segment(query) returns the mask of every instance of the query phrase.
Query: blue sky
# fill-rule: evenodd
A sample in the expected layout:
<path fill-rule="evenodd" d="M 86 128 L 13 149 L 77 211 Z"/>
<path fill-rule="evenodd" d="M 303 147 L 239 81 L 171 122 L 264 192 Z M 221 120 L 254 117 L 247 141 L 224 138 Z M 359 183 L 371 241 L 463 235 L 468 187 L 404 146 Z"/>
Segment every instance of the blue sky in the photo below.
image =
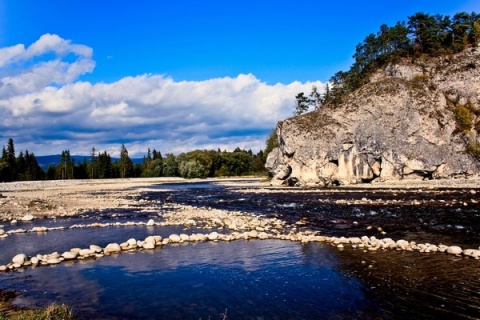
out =
<path fill-rule="evenodd" d="M 95 146 L 115 154 L 123 142 L 132 154 L 141 154 L 149 147 L 176 153 L 197 148 L 233 149 L 237 146 L 257 151 L 263 147 L 265 137 L 278 121 L 292 115 L 294 94 L 300 91 L 309 91 L 312 85 L 322 86 L 336 71 L 348 69 L 355 46 L 384 23 L 392 25 L 420 11 L 432 14 L 452 15 L 461 11 L 480 11 L 478 1 L 440 1 L 436 0 L 408 1 L 308 1 L 304 0 L 290 1 L 182 1 L 0 0 L 0 79 L 4 88 L 0 92 L 0 145 L 10 137 L 14 138 L 18 149 L 28 149 L 38 155 L 56 153 L 68 148 L 74 154 L 83 154 Z M 17 85 L 15 90 L 6 91 L 8 81 Z"/>

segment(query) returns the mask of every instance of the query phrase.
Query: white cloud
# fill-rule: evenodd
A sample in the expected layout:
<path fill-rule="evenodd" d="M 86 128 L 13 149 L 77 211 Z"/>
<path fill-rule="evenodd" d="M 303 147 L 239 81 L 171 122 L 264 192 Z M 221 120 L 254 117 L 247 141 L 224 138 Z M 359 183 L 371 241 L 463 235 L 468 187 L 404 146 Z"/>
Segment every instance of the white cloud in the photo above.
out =
<path fill-rule="evenodd" d="M 79 76 L 92 71 L 95 65 L 92 59 L 92 49 L 86 46 L 73 44 L 69 41 L 63 39 L 56 35 L 45 34 L 27 48 L 22 44 L 0 49 L 0 97 L 14 96 L 37 91 L 42 89 L 49 85 L 64 85 L 77 80 Z M 70 54 L 75 55 L 76 59 L 74 62 L 68 62 L 63 60 Z M 54 53 L 54 59 L 49 58 L 51 53 Z"/>
<path fill-rule="evenodd" d="M 92 84 L 78 80 L 81 75 L 93 70 L 92 50 L 86 46 L 74 44 L 55 35 L 45 35 L 26 49 L 21 45 L 0 49 L 0 63 L 8 71 L 0 72 L 0 130 L 3 140 L 13 137 L 18 148 L 27 148 L 37 154 L 59 153 L 63 149 L 70 149 L 73 154 L 89 154 L 93 145 L 98 150 L 106 150 L 115 155 L 121 143 L 125 143 L 131 155 L 145 152 L 148 147 L 165 152 L 180 152 L 199 148 L 232 150 L 236 147 L 258 150 L 264 147 L 264 140 L 276 122 L 292 115 L 294 108 L 294 96 L 301 91 L 309 92 L 313 84 L 322 89 L 323 84 L 319 82 L 268 85 L 251 74 L 241 74 L 234 78 L 228 77 L 211 79 L 203 81 L 177 81 L 162 75 L 143 75 L 124 78 L 116 82 Z M 53 51 L 55 58 L 48 60 L 33 60 Z M 76 59 L 72 62 L 62 61 L 63 56 L 74 53 Z"/>
<path fill-rule="evenodd" d="M 0 49 L 0 67 L 3 67 L 14 60 L 14 58 L 21 56 L 21 55 L 25 50 L 25 49 L 24 45 L 20 44 L 17 45 Z"/>

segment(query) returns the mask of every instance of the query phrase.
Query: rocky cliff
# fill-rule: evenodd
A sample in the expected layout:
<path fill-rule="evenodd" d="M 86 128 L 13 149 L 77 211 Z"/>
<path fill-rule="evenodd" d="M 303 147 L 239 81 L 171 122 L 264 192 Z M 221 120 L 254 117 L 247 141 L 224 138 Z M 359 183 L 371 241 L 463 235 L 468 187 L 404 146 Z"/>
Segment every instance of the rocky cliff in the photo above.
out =
<path fill-rule="evenodd" d="M 480 50 L 470 49 L 459 54 L 433 58 L 405 59 L 395 64 L 390 64 L 373 74 L 366 85 L 344 97 L 342 103 L 335 105 L 329 103 L 312 112 L 279 122 L 277 128 L 279 147 L 269 153 L 266 166 L 273 174 L 272 184 L 313 185 L 345 184 L 397 179 L 435 179 L 478 174 L 480 167 L 479 159 L 480 153 L 479 133 L 480 127 Z"/>

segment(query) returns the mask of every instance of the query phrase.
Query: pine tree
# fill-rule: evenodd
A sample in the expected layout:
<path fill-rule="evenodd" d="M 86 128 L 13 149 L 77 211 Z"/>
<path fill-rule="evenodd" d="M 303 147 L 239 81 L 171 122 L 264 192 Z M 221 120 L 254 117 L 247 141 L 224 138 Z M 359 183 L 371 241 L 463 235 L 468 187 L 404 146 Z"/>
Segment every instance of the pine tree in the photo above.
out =
<path fill-rule="evenodd" d="M 322 97 L 317 88 L 314 84 L 312 87 L 312 90 L 309 96 L 309 104 L 313 105 L 315 110 L 319 108 L 322 104 Z"/>
<path fill-rule="evenodd" d="M 294 115 L 300 115 L 308 111 L 309 105 L 309 101 L 308 97 L 305 96 L 304 92 L 300 92 L 300 93 L 296 95 L 296 103 Z"/>
<path fill-rule="evenodd" d="M 16 161 L 14 143 L 12 138 L 11 137 L 8 141 L 6 152 L 6 159 L 9 175 L 9 181 L 13 181 L 16 180 Z"/>
<path fill-rule="evenodd" d="M 128 150 L 126 148 L 124 144 L 122 144 L 120 154 L 120 177 L 123 178 L 129 177 L 131 172 L 133 168 L 133 166 L 128 154 Z"/>
<path fill-rule="evenodd" d="M 91 179 L 95 179 L 95 177 L 97 170 L 97 162 L 96 151 L 95 147 L 92 147 L 91 158 L 90 167 L 91 165 L 91 172 L 90 177 Z"/>

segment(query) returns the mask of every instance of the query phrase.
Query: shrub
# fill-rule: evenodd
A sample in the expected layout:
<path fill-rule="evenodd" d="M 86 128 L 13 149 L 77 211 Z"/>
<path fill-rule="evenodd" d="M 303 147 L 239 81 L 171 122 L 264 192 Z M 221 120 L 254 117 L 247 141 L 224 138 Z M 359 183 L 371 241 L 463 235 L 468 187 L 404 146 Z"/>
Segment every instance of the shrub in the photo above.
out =
<path fill-rule="evenodd" d="M 457 125 L 461 130 L 470 130 L 472 126 L 473 122 L 473 116 L 470 110 L 466 107 L 462 105 L 458 105 L 455 109 L 454 114 L 455 112 L 455 117 Z"/>
<path fill-rule="evenodd" d="M 480 161 L 480 143 L 476 142 L 470 142 L 467 146 L 466 151 L 467 153 L 475 158 Z"/>
<path fill-rule="evenodd" d="M 474 62 L 469 62 L 465 67 L 466 70 L 476 69 L 476 63 Z"/>

